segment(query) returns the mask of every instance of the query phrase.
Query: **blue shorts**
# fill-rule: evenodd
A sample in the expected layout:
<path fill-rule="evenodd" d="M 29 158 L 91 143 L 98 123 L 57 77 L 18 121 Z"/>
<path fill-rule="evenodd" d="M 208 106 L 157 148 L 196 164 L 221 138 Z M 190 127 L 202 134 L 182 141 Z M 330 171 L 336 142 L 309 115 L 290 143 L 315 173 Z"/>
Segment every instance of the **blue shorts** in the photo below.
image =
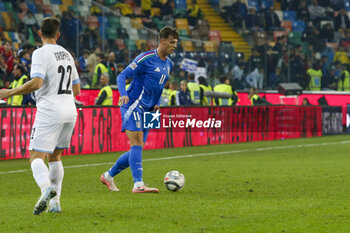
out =
<path fill-rule="evenodd" d="M 125 132 L 125 130 L 134 131 L 143 131 L 143 142 L 146 142 L 149 131 L 149 128 L 144 129 L 143 125 L 144 111 L 141 106 L 137 105 L 139 106 L 133 107 L 132 105 L 128 107 L 120 107 L 121 114 L 122 118 L 122 132 Z"/>

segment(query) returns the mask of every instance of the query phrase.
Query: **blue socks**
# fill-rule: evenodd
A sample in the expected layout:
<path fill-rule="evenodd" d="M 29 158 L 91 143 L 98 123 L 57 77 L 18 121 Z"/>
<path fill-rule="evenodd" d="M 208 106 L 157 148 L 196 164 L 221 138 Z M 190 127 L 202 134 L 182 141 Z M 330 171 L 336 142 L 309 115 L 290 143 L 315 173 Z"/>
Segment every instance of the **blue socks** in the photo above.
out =
<path fill-rule="evenodd" d="M 111 177 L 113 177 L 118 174 L 123 170 L 129 167 L 129 159 L 130 151 L 129 151 L 127 152 L 126 152 L 118 158 L 116 162 L 113 166 L 108 172 Z"/>
<path fill-rule="evenodd" d="M 111 177 L 113 177 L 120 173 L 123 170 L 130 166 L 134 182 L 141 182 L 143 181 L 142 176 L 143 172 L 142 165 L 142 146 L 137 145 L 130 147 L 130 151 L 126 152 L 118 158 L 116 162 L 108 172 Z"/>
<path fill-rule="evenodd" d="M 143 174 L 142 165 L 142 146 L 138 145 L 134 145 L 136 146 L 132 146 L 130 150 L 129 163 L 134 181 L 135 182 L 142 182 L 142 172 Z"/>

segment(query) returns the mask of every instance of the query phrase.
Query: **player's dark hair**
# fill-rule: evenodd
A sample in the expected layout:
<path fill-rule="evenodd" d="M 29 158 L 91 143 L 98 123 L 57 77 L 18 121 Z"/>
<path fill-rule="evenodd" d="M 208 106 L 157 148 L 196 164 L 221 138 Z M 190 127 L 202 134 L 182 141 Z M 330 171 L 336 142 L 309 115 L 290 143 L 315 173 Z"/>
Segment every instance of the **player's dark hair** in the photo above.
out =
<path fill-rule="evenodd" d="M 174 38 L 174 39 L 178 39 L 179 37 L 179 33 L 176 29 L 169 26 L 166 26 L 161 29 L 160 28 L 159 35 L 159 39 L 166 39 L 170 37 L 170 36 Z"/>
<path fill-rule="evenodd" d="M 43 19 L 40 26 L 40 29 L 43 37 L 48 38 L 54 38 L 59 30 L 60 26 L 60 22 L 57 18 L 51 17 L 47 17 Z"/>

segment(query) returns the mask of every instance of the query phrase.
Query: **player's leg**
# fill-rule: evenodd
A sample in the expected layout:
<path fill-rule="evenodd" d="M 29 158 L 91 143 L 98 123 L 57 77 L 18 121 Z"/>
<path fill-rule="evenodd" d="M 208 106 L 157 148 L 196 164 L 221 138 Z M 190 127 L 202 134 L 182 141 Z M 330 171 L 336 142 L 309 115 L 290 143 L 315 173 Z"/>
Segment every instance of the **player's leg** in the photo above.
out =
<path fill-rule="evenodd" d="M 108 170 L 108 174 L 112 177 L 116 176 L 118 174 L 125 169 L 129 167 L 129 157 L 130 151 L 127 151 L 119 157 L 114 166 L 109 169 L 111 170 Z"/>
<path fill-rule="evenodd" d="M 159 190 L 155 188 L 150 188 L 145 186 L 143 180 L 142 155 L 142 151 L 144 143 L 144 140 L 143 131 L 132 131 L 126 130 L 126 133 L 129 139 L 131 147 L 130 148 L 129 164 L 132 172 L 132 174 L 134 181 L 134 187 L 132 192 L 135 193 L 151 193 L 149 192 L 157 193 L 160 191 Z"/>
<path fill-rule="evenodd" d="M 101 182 L 107 186 L 110 191 L 120 191 L 117 187 L 114 182 L 114 177 L 118 174 L 125 169 L 129 167 L 129 163 L 130 151 L 127 151 L 119 157 L 114 165 L 107 171 L 103 173 L 100 177 Z M 129 111 L 129 108 L 127 108 L 121 107 L 120 109 L 122 118 L 123 119 L 122 130 L 124 133 L 125 129 L 135 130 L 137 131 L 141 130 L 140 117 L 141 113 L 139 109 L 133 109 L 133 111 Z"/>
<path fill-rule="evenodd" d="M 48 204 L 49 200 L 56 196 L 56 192 L 51 186 L 49 175 L 49 171 L 44 161 L 46 155 L 52 154 L 55 146 L 52 142 L 58 137 L 56 133 L 58 128 L 57 125 L 47 125 L 43 126 L 39 124 L 34 123 L 34 124 L 30 140 L 30 148 L 29 146 L 31 167 L 33 174 L 34 178 L 41 190 L 41 196 L 36 204 L 34 208 L 34 214 L 38 215 L 42 213 L 46 208 Z"/>
<path fill-rule="evenodd" d="M 47 167 L 44 161 L 47 154 L 48 153 L 36 151 L 31 150 L 29 151 L 30 155 L 30 160 L 32 172 L 33 172 L 33 176 L 40 189 L 42 194 L 44 193 L 47 188 L 51 185 L 49 177 L 49 172 Z"/>
<path fill-rule="evenodd" d="M 56 191 L 57 195 L 53 198 L 50 201 L 49 205 L 48 212 L 61 212 L 60 201 L 61 192 L 62 188 L 62 184 L 64 175 L 64 170 L 63 165 L 61 160 L 61 156 L 63 152 L 64 149 L 55 149 L 53 153 L 54 154 L 52 154 L 48 156 L 49 171 L 49 176 L 51 184 L 51 187 Z"/>
<path fill-rule="evenodd" d="M 118 174 L 125 169 L 129 167 L 129 159 L 130 151 L 127 151 L 119 157 L 114 165 L 107 171 L 102 175 L 105 177 L 100 179 L 109 179 L 109 180 Z M 147 138 L 149 130 L 146 131 L 146 133 L 145 133 L 145 129 L 143 135 L 143 139 L 142 148 L 143 148 Z M 111 191 L 113 191 L 112 189 Z"/>
<path fill-rule="evenodd" d="M 142 148 L 144 148 L 144 146 L 147 140 L 149 132 L 150 129 L 148 127 L 147 129 L 143 129 L 143 135 Z"/>
<path fill-rule="evenodd" d="M 100 178 L 101 182 L 107 186 L 110 191 L 120 191 L 115 184 L 113 178 L 122 171 L 128 167 L 129 167 L 129 159 L 130 151 L 127 151 L 119 157 L 114 165 L 107 171 L 102 174 Z"/>
<path fill-rule="evenodd" d="M 107 186 L 110 191 L 112 191 L 116 192 L 120 191 L 117 187 L 114 182 L 114 177 L 118 174 L 125 169 L 129 167 L 129 165 L 130 151 L 127 151 L 119 157 L 114 165 L 107 171 L 103 173 L 100 177 L 101 182 Z"/>
<path fill-rule="evenodd" d="M 57 129 L 57 139 L 53 142 L 55 142 L 55 149 L 52 154 L 48 156 L 49 166 L 49 176 L 51 183 L 52 188 L 56 191 L 57 195 L 55 198 L 51 199 L 49 205 L 48 212 L 61 212 L 60 199 L 62 187 L 62 184 L 64 176 L 64 170 L 63 165 L 61 159 L 62 154 L 64 149 L 68 149 L 69 147 L 72 135 L 75 125 L 75 121 L 67 123 L 60 124 L 60 129 Z"/>
<path fill-rule="evenodd" d="M 126 130 L 126 133 L 129 139 L 130 143 L 130 150 L 129 163 L 133 178 L 134 178 L 134 182 L 136 186 L 141 186 L 143 185 L 142 174 L 142 146 L 143 132 L 141 131 L 134 131 Z"/>
<path fill-rule="evenodd" d="M 119 157 L 114 165 L 107 171 L 101 174 L 100 178 L 101 182 L 107 186 L 110 191 L 120 191 L 117 187 L 114 182 L 114 177 L 129 166 L 129 159 L 130 151 L 127 151 Z M 128 108 L 122 107 L 120 109 L 123 122 L 122 126 L 122 130 L 124 133 L 124 127 L 127 127 L 128 124 L 132 125 L 136 124 L 134 123 L 135 119 L 132 119 L 133 115 L 131 113 L 131 119 L 130 117 L 124 118 L 124 117 L 128 110 Z"/>

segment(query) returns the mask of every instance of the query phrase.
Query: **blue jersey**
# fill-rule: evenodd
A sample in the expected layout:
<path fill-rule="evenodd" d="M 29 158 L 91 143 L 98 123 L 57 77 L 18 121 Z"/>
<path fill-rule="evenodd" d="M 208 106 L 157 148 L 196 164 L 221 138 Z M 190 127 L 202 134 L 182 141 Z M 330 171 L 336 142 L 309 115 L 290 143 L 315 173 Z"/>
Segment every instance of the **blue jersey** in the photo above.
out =
<path fill-rule="evenodd" d="M 170 71 L 172 70 L 173 64 L 168 57 L 164 60 L 160 59 L 158 55 L 156 50 L 152 50 L 141 54 L 135 58 L 133 62 L 124 70 L 118 75 L 117 80 L 120 93 L 121 97 L 127 95 L 129 98 L 129 102 L 123 107 L 127 108 L 134 104 L 141 105 L 144 110 L 148 111 L 152 109 L 154 105 L 160 105 L 160 99 L 164 86 L 167 81 L 169 77 Z M 125 81 L 130 78 L 134 78 L 133 79 L 127 91 L 125 91 Z"/>

